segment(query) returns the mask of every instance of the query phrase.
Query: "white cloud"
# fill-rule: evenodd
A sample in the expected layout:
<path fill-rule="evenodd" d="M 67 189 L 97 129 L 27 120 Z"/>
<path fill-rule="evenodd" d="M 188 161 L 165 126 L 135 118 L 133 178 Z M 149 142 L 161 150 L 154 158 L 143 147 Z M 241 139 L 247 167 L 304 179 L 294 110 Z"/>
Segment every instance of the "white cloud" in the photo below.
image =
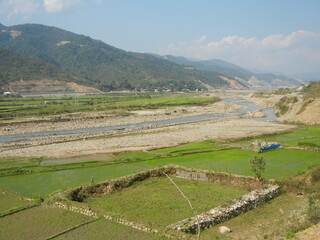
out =
<path fill-rule="evenodd" d="M 43 0 L 44 6 L 47 12 L 52 13 L 59 13 L 67 11 L 71 9 L 76 6 L 82 2 L 82 0 Z"/>
<path fill-rule="evenodd" d="M 34 14 L 37 10 L 39 6 L 38 0 L 3 0 L 0 4 L 0 14 L 3 15 L 8 16 L 6 17 L 10 18 L 15 15 L 19 15 L 25 17 L 23 18 L 27 18 Z"/>
<path fill-rule="evenodd" d="M 208 41 L 205 35 L 196 40 L 182 44 L 171 44 L 165 49 L 161 49 L 161 54 L 169 54 L 204 59 L 212 59 L 217 58 L 232 62 L 241 66 L 253 68 L 258 68 L 264 70 L 270 70 L 287 72 L 304 71 L 320 71 L 314 66 L 320 66 L 320 34 L 301 30 L 290 33 L 289 35 L 278 34 L 270 35 L 260 39 L 253 37 L 248 38 L 235 35 L 233 36 L 227 36 L 218 41 Z"/>
<path fill-rule="evenodd" d="M 91 3 L 98 4 L 103 2 L 103 0 L 0 0 L 0 14 L 5 16 L 9 18 L 13 16 L 21 16 L 24 18 L 28 18 L 40 11 L 44 10 L 48 13 L 60 13 L 68 11 L 76 7 L 82 3 L 85 2 Z"/>
<path fill-rule="evenodd" d="M 206 35 L 202 35 L 200 38 L 194 41 L 196 44 L 200 44 L 205 42 L 207 38 L 207 36 Z"/>

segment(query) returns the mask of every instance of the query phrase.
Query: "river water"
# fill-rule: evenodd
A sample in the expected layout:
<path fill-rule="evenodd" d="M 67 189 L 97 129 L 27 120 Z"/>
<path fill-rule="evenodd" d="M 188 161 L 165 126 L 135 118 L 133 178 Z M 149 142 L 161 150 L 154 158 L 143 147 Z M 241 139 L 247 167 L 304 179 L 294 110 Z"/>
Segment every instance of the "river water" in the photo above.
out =
<path fill-rule="evenodd" d="M 245 100 L 241 98 L 224 98 L 223 101 L 237 104 L 246 107 L 241 109 L 236 112 L 228 113 L 204 114 L 191 116 L 182 117 L 164 120 L 147 122 L 135 124 L 118 125 L 102 127 L 84 128 L 67 130 L 53 131 L 47 131 L 26 133 L 20 134 L 4 135 L 0 135 L 0 143 L 8 143 L 13 142 L 28 141 L 43 138 L 55 137 L 85 133 L 95 133 L 115 131 L 119 130 L 128 129 L 137 129 L 151 127 L 156 127 L 175 124 L 182 123 L 189 123 L 206 120 L 225 117 L 230 116 L 243 116 L 249 112 L 253 112 L 262 108 L 253 102 Z M 251 118 L 259 121 L 271 121 L 277 119 L 273 108 L 268 108 L 261 111 L 267 116 L 264 118 Z"/>

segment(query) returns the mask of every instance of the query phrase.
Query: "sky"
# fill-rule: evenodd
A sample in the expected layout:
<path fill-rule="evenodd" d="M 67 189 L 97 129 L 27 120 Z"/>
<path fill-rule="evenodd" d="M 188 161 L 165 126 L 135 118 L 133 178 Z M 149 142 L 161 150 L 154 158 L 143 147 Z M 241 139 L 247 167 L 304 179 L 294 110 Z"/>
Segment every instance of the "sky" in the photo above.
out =
<path fill-rule="evenodd" d="M 29 23 L 35 23 L 58 27 L 76 33 L 86 35 L 127 51 L 147 53 L 168 54 L 200 59 L 221 59 L 246 68 L 288 74 L 303 72 L 320 72 L 320 0 L 0 0 L 0 23 L 6 26 Z"/>

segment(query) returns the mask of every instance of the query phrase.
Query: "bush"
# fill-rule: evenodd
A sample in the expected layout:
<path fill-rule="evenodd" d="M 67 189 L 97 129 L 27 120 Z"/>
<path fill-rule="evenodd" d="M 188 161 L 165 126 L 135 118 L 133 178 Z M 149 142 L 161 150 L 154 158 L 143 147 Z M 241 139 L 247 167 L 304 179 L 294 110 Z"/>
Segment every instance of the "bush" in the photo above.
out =
<path fill-rule="evenodd" d="M 309 220 L 312 225 L 316 224 L 320 222 L 320 206 L 318 205 L 317 205 L 315 197 L 311 196 L 309 196 L 308 203 L 307 219 Z"/>
<path fill-rule="evenodd" d="M 266 162 L 264 158 L 265 157 L 259 156 L 254 156 L 250 161 L 250 169 L 259 180 L 262 180 L 262 173 L 264 172 L 265 168 Z"/>
<path fill-rule="evenodd" d="M 298 98 L 296 96 L 292 97 L 286 97 L 288 96 L 281 98 L 280 101 L 276 104 L 276 108 L 279 110 L 278 115 L 280 115 L 280 116 L 284 114 L 289 111 L 290 107 L 289 109 L 289 104 L 293 104 L 297 102 L 298 102 Z"/>
<path fill-rule="evenodd" d="M 311 180 L 313 183 L 320 182 L 320 165 L 316 165 L 311 171 Z"/>

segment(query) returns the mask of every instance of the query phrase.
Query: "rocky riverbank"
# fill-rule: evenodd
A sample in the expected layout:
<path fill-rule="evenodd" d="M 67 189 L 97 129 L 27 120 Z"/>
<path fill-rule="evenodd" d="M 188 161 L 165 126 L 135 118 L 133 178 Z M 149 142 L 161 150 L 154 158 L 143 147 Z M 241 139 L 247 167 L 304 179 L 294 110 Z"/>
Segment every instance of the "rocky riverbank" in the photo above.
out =
<path fill-rule="evenodd" d="M 269 122 L 251 120 L 249 119 L 225 118 L 186 124 L 179 124 L 179 125 L 147 129 L 133 130 L 132 132 L 114 133 L 108 136 L 99 135 L 89 136 L 67 136 L 61 139 L 53 137 L 48 139 L 39 139 L 29 143 L 14 143 L 10 144 L 0 152 L 0 157 L 11 156 L 27 157 L 38 156 L 45 156 L 49 158 L 56 158 L 80 156 L 105 153 L 116 152 L 145 150 L 165 147 L 177 145 L 188 142 L 201 141 L 209 139 L 219 140 L 230 139 L 252 136 L 263 134 L 289 130 L 294 128 L 294 126 Z M 21 144 L 29 144 L 22 147 Z"/>

